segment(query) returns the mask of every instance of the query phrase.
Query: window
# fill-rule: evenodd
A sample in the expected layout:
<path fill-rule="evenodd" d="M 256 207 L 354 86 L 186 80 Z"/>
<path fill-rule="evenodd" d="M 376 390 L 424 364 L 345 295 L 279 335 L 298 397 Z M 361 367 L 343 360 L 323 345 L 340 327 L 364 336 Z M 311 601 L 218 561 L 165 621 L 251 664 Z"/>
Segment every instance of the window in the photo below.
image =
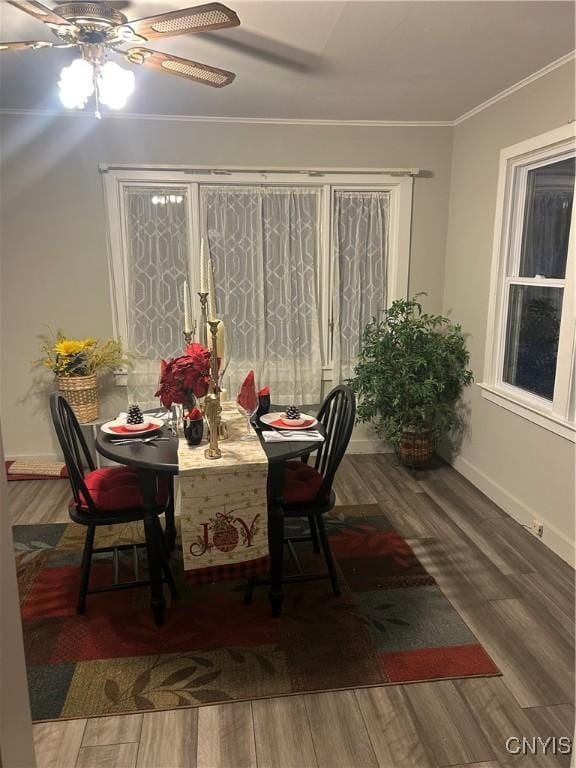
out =
<path fill-rule="evenodd" d="M 309 174 L 302 173 L 143 171 L 105 169 L 105 185 L 110 234 L 111 280 L 116 332 L 137 358 L 128 379 L 131 395 L 144 403 L 152 401 L 161 358 L 180 354 L 183 341 L 182 284 L 188 280 L 198 321 L 201 252 L 212 271 L 214 311 L 224 321 L 228 339 L 224 385 L 233 396 L 250 366 L 255 368 L 258 380 L 268 382 L 279 399 L 319 403 L 325 381 L 340 381 L 351 374 L 364 325 L 396 298 L 407 294 L 412 178 L 362 174 Z"/>
<path fill-rule="evenodd" d="M 572 216 L 575 174 L 575 155 L 573 131 L 568 127 L 504 150 L 501 159 L 490 314 L 492 323 L 488 330 L 486 370 L 489 375 L 482 387 L 487 398 L 574 440 L 574 360 L 575 354 L 574 287 L 574 221 Z"/>

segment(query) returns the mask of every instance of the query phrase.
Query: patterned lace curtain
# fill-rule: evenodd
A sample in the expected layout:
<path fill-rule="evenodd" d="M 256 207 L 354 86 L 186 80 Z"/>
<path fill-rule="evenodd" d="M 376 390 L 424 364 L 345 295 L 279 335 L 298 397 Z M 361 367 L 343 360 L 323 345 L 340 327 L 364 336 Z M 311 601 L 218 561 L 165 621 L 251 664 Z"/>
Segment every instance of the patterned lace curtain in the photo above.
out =
<path fill-rule="evenodd" d="M 223 384 L 234 399 L 247 371 L 254 368 L 258 386 L 269 385 L 274 402 L 317 403 L 320 399 L 322 368 L 320 346 L 317 275 L 318 249 L 319 191 L 309 189 L 270 187 L 207 187 L 200 190 L 202 232 L 214 274 L 216 309 L 226 328 L 226 357 L 230 359 Z"/>
<path fill-rule="evenodd" d="M 187 261 L 189 242 L 186 189 L 152 187 L 126 187 L 124 194 L 127 244 L 127 289 L 128 349 L 135 357 L 128 375 L 128 394 L 130 401 L 138 401 L 142 406 L 153 407 L 159 403 L 154 396 L 158 384 L 160 360 L 181 353 L 183 346 L 183 313 L 181 292 L 183 283 L 187 279 Z"/>
<path fill-rule="evenodd" d="M 386 192 L 336 191 L 333 210 L 334 264 L 333 287 L 333 384 L 344 381 L 352 376 L 355 364 L 360 350 L 363 331 L 367 323 L 379 315 L 386 306 L 386 287 L 388 252 L 389 210 L 390 194 Z"/>

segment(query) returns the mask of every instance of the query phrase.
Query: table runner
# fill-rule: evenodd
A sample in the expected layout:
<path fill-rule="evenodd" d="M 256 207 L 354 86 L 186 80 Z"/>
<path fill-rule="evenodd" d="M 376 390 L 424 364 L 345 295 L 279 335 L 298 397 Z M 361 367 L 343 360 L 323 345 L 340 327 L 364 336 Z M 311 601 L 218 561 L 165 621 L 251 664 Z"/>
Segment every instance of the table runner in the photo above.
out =
<path fill-rule="evenodd" d="M 179 442 L 178 455 L 181 506 L 180 510 L 184 566 L 188 580 L 200 583 L 259 575 L 267 571 L 269 563 L 267 501 L 268 460 L 259 440 L 240 440 L 246 433 L 246 422 L 233 403 L 223 403 L 222 417 L 228 428 L 229 438 L 221 442 L 222 458 L 208 461 L 204 455 L 205 443 L 191 448 L 182 437 Z"/>

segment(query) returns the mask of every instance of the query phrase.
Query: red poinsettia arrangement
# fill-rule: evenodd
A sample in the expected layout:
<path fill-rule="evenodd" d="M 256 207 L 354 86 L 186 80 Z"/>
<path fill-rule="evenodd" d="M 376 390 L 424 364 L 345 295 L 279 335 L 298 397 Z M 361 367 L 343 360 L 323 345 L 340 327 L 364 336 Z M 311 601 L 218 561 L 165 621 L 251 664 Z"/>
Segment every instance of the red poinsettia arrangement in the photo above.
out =
<path fill-rule="evenodd" d="M 196 398 L 205 396 L 208 391 L 210 380 L 210 350 L 198 343 L 192 343 L 187 346 L 184 355 L 166 361 L 162 360 L 159 387 L 156 393 L 164 407 L 169 408 L 175 403 L 180 403 L 190 406 L 194 404 Z"/>

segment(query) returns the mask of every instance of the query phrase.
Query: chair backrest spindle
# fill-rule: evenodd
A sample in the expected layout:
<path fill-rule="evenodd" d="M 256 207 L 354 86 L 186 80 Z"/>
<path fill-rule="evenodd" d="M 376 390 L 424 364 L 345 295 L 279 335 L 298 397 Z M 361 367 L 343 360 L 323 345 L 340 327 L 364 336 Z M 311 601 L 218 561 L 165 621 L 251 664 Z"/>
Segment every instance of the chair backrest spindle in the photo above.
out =
<path fill-rule="evenodd" d="M 335 474 L 348 446 L 354 425 L 356 413 L 356 402 L 354 393 L 350 387 L 343 385 L 338 385 L 327 395 L 318 413 L 318 421 L 324 425 L 326 435 L 325 440 L 316 455 L 315 467 L 323 477 L 323 481 L 319 494 L 326 497 L 330 494 Z"/>
<path fill-rule="evenodd" d="M 63 453 L 76 506 L 88 507 L 89 512 L 96 513 L 97 509 L 84 482 L 84 470 L 92 471 L 96 468 L 78 421 L 71 407 L 63 396 L 58 393 L 52 393 L 50 397 L 50 407 L 52 419 L 58 440 Z"/>

